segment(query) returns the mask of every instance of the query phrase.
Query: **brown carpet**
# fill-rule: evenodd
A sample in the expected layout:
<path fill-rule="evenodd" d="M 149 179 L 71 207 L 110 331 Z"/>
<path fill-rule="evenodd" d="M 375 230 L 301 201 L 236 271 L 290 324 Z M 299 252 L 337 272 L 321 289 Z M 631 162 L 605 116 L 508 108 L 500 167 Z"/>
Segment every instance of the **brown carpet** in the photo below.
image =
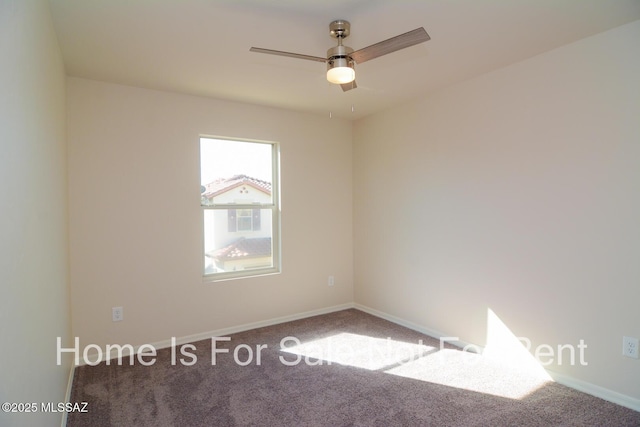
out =
<path fill-rule="evenodd" d="M 231 341 L 216 343 L 218 349 L 230 349 L 229 353 L 218 353 L 213 366 L 211 339 L 194 343 L 197 362 L 192 366 L 180 365 L 180 351 L 176 351 L 178 363 L 172 367 L 170 349 L 160 350 L 153 366 L 142 366 L 136 361 L 133 366 L 98 365 L 77 367 L 72 392 L 72 402 L 88 402 L 89 413 L 70 413 L 67 426 L 640 426 L 640 413 L 582 393 L 509 366 L 451 348 L 440 350 L 439 341 L 357 310 L 353 309 L 230 335 Z M 253 352 L 253 362 L 243 367 L 234 361 L 234 349 L 241 344 L 249 345 Z M 290 349 L 295 343 L 292 339 L 283 345 L 295 354 L 280 351 L 281 339 L 294 336 L 304 344 L 296 350 Z M 240 362 L 247 361 L 248 349 L 240 347 L 237 354 Z M 257 345 L 267 345 L 261 352 L 260 365 L 257 364 Z M 304 354 L 299 364 L 287 367 L 298 359 L 298 354 Z M 186 363 L 193 361 L 191 357 L 181 356 Z"/>

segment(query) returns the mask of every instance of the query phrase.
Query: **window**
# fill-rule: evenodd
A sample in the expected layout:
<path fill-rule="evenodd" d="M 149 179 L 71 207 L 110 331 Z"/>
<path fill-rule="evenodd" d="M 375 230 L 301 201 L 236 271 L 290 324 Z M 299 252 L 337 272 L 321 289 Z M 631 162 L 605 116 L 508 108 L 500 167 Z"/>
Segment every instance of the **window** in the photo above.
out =
<path fill-rule="evenodd" d="M 277 143 L 246 141 L 200 137 L 201 201 L 204 225 L 204 275 L 206 279 L 217 280 L 275 273 L 280 271 L 279 216 L 279 162 L 278 147 Z"/>
<path fill-rule="evenodd" d="M 228 232 L 253 231 L 260 231 L 261 209 L 228 209 Z"/>

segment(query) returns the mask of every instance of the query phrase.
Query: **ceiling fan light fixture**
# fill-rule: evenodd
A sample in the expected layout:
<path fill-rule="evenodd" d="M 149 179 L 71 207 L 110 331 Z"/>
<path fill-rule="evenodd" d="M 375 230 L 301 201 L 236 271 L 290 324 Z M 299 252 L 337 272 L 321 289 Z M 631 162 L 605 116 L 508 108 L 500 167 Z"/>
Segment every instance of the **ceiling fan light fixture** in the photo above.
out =
<path fill-rule="evenodd" d="M 345 57 L 336 58 L 328 62 L 327 73 L 327 79 L 330 83 L 339 84 L 344 84 L 349 83 L 355 80 L 355 72 L 353 64 L 353 61 L 349 61 L 349 59 Z"/>
<path fill-rule="evenodd" d="M 327 57 L 321 57 L 254 47 L 249 48 L 251 52 L 255 52 L 327 63 L 327 80 L 331 83 L 341 85 L 343 91 L 348 91 L 356 88 L 354 63 L 360 64 L 378 57 L 428 41 L 430 37 L 423 27 L 396 36 L 355 51 L 350 47 L 343 44 L 344 39 L 350 35 L 350 22 L 340 19 L 329 23 L 330 37 L 337 39 L 338 45 L 327 50 Z"/>

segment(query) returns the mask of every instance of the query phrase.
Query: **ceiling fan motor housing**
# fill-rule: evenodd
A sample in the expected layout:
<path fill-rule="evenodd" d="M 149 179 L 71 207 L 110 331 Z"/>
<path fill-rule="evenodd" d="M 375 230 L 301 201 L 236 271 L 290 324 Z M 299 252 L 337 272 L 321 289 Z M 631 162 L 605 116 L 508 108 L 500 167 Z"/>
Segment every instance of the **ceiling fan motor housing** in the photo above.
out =
<path fill-rule="evenodd" d="M 347 59 L 352 62 L 353 61 L 350 56 L 354 51 L 353 49 L 347 46 L 342 45 L 338 45 L 327 50 L 327 58 L 329 62 L 333 60 L 343 58 Z"/>
<path fill-rule="evenodd" d="M 330 32 L 331 37 L 341 39 L 348 37 L 350 33 L 350 23 L 345 20 L 336 20 L 331 22 L 329 26 Z"/>
<path fill-rule="evenodd" d="M 353 51 L 353 49 L 347 46 L 339 45 L 338 46 L 331 48 L 327 51 L 327 71 L 337 68 L 343 69 L 344 68 L 349 68 L 353 70 L 355 62 L 350 55 Z M 350 78 L 348 78 L 348 82 L 352 81 L 355 76 L 354 72 L 352 71 L 350 73 Z M 339 81 L 338 84 L 342 83 L 346 83 L 347 81 Z M 335 83 L 335 81 L 329 80 Z"/>

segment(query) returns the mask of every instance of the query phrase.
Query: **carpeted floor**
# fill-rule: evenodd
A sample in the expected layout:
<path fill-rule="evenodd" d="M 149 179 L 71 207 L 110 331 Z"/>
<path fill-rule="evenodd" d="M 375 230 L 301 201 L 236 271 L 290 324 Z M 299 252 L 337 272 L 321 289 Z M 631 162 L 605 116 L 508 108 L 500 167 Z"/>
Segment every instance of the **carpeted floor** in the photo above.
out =
<path fill-rule="evenodd" d="M 449 347 L 441 350 L 439 341 L 357 310 L 353 309 L 230 335 L 230 341 L 217 341 L 214 353 L 211 340 L 198 341 L 192 347 L 175 350 L 175 365 L 170 349 L 159 350 L 154 365 L 144 367 L 136 361 L 133 366 L 101 365 L 76 367 L 71 402 L 88 402 L 88 413 L 70 413 L 67 426 L 490 426 L 640 426 L 640 413 L 585 394 L 552 382 L 539 375 Z M 263 346 L 259 362 L 257 346 Z"/>

